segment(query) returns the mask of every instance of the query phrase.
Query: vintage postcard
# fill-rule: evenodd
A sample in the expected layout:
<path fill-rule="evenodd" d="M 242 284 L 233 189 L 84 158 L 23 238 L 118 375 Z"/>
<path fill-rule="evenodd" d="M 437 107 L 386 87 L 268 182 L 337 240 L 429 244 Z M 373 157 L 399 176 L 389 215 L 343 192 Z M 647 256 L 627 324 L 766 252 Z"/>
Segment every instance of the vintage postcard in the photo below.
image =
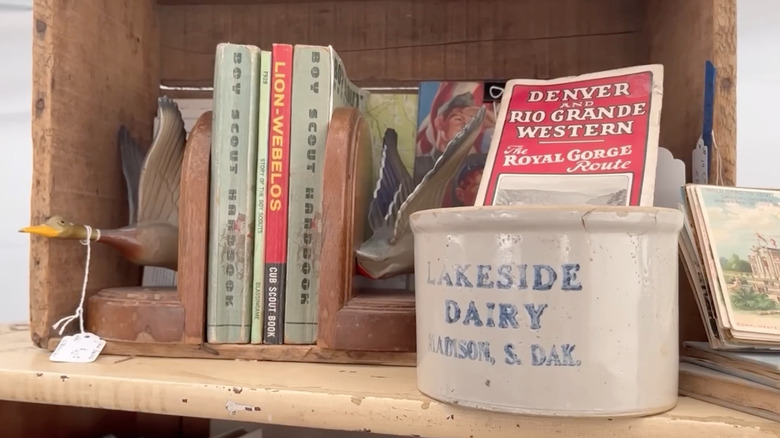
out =
<path fill-rule="evenodd" d="M 732 331 L 735 337 L 745 337 L 738 332 L 754 333 L 756 339 L 769 339 L 780 334 L 780 233 L 780 191 L 703 185 L 695 187 L 696 198 L 703 223 L 703 242 L 708 243 L 704 249 L 710 253 L 709 262 L 715 277 L 709 280 L 716 288 L 719 300 L 725 308 L 728 322 L 721 318 L 721 323 Z"/>

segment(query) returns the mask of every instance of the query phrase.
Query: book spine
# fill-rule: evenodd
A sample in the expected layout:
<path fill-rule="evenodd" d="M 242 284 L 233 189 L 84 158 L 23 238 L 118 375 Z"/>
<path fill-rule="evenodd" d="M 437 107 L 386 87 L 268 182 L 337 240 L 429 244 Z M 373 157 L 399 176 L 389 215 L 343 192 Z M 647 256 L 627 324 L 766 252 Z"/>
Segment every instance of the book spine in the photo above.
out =
<path fill-rule="evenodd" d="M 211 343 L 249 343 L 251 300 L 251 278 L 254 220 L 257 125 L 258 116 L 257 94 L 259 78 L 259 58 L 257 50 L 251 46 L 222 43 L 217 46 L 215 66 L 210 207 L 210 223 L 207 322 L 207 341 Z"/>
<path fill-rule="evenodd" d="M 298 45 L 294 50 L 292 94 L 292 106 L 297 109 L 292 113 L 290 143 L 290 168 L 288 230 L 288 257 L 287 262 L 284 331 L 284 344 L 310 344 L 315 342 L 317 333 L 319 264 L 315 257 L 315 236 L 321 231 L 322 168 L 329 115 L 331 72 L 330 54 L 327 47 Z"/>
<path fill-rule="evenodd" d="M 351 82 L 347 74 L 345 65 L 334 49 L 330 46 L 331 68 L 330 74 L 331 76 L 331 109 L 330 107 L 331 114 L 327 115 L 329 121 L 333 110 L 340 107 L 351 107 L 356 108 L 363 114 L 365 114 L 370 93 L 362 89 Z"/>
<path fill-rule="evenodd" d="M 270 119 L 270 130 L 268 146 L 266 218 L 265 216 L 266 243 L 265 254 L 264 337 L 263 342 L 269 344 L 283 344 L 284 308 L 286 288 L 287 246 L 287 234 L 290 134 L 293 47 L 289 44 L 273 44 L 272 55 Z"/>
<path fill-rule="evenodd" d="M 265 260 L 265 214 L 267 190 L 266 179 L 268 152 L 269 124 L 271 69 L 272 56 L 270 51 L 262 50 L 260 56 L 259 108 L 256 189 L 255 222 L 253 273 L 253 279 L 254 285 L 252 307 L 252 320 L 250 342 L 254 344 L 261 344 L 263 340 L 264 292 Z"/>

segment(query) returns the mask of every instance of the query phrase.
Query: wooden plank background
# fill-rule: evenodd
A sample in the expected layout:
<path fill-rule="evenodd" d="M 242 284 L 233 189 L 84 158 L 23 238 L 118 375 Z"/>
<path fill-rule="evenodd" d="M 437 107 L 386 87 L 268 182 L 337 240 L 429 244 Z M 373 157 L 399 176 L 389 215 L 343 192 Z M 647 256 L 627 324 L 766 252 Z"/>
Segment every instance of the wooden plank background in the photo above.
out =
<path fill-rule="evenodd" d="M 212 86 L 215 44 L 222 41 L 253 44 L 269 47 L 272 42 L 332 44 L 346 64 L 349 78 L 361 85 L 415 84 L 422 79 L 473 79 L 525 77 L 549 78 L 637 64 L 646 60 L 648 51 L 641 34 L 644 17 L 644 0 L 454 0 L 412 0 L 378 1 L 349 0 L 326 2 L 292 2 L 220 5 L 160 6 L 162 82 L 167 85 Z"/>
<path fill-rule="evenodd" d="M 116 130 L 124 122 L 144 146 L 151 141 L 153 117 L 156 113 L 159 78 L 159 35 L 154 0 L 76 2 L 55 0 L 34 0 L 32 119 L 33 173 L 31 204 L 31 222 L 38 223 L 54 213 L 70 220 L 100 228 L 120 227 L 128 224 L 128 210 L 125 183 L 122 176 Z M 83 281 L 86 252 L 85 247 L 75 240 L 67 241 L 30 236 L 30 305 L 31 335 L 34 343 L 45 349 L 52 332 L 51 325 L 62 317 L 73 314 L 78 305 Z M 140 283 L 139 269 L 123 259 L 113 248 L 97 243 L 92 246 L 88 294 L 105 287 Z M 76 322 L 68 327 L 69 331 L 79 328 Z"/>

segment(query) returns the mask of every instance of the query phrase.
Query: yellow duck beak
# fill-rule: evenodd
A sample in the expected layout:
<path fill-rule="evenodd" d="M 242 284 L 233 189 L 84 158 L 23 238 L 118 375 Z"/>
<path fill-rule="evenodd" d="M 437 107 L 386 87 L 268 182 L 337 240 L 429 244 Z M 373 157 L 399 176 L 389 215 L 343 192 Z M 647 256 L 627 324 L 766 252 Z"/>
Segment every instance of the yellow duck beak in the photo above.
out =
<path fill-rule="evenodd" d="M 59 235 L 59 231 L 48 225 L 40 225 L 24 227 L 18 231 L 21 232 L 39 235 L 47 237 L 55 237 Z"/>

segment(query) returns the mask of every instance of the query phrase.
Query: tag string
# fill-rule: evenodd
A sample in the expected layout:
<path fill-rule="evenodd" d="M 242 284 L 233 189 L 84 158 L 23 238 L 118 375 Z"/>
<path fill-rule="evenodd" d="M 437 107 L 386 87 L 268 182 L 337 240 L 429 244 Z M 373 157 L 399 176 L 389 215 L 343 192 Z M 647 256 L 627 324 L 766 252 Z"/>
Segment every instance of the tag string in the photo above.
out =
<path fill-rule="evenodd" d="M 711 135 L 712 143 L 712 147 L 714 154 L 713 160 L 715 165 L 715 185 L 723 185 L 723 180 L 721 172 L 722 168 L 722 158 L 716 141 L 715 139 L 714 129 Z"/>
<path fill-rule="evenodd" d="M 84 326 L 83 310 L 89 273 L 89 269 L 91 253 L 91 242 L 92 228 L 87 225 L 86 227 L 86 239 L 79 242 L 86 246 L 86 256 L 84 277 L 79 305 L 74 314 L 65 317 L 56 322 L 52 327 L 56 330 L 60 324 L 59 333 L 61 335 L 68 324 L 77 318 L 79 319 L 80 329 L 80 333 L 85 333 Z M 100 240 L 100 230 L 95 228 L 96 241 Z"/>

